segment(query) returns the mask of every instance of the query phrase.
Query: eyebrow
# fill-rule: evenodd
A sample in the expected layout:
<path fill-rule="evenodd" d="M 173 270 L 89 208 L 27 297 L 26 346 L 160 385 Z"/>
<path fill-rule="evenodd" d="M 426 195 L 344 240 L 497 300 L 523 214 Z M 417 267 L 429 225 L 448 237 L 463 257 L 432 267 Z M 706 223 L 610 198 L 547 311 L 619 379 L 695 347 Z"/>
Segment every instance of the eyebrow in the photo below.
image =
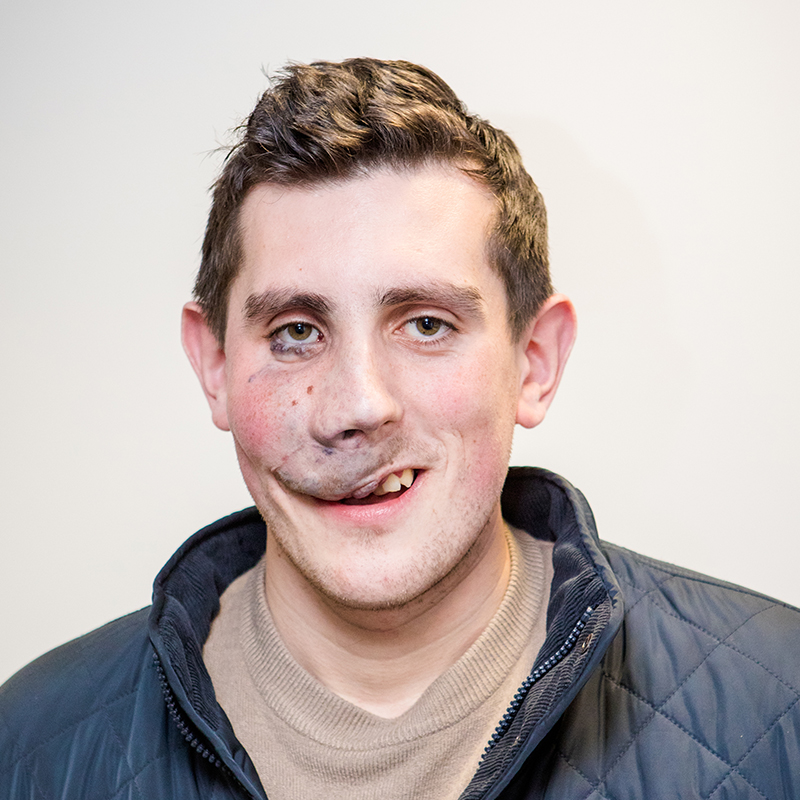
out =
<path fill-rule="evenodd" d="M 483 296 L 477 288 L 472 286 L 463 287 L 444 282 L 433 281 L 425 283 L 391 288 L 377 294 L 377 305 L 388 308 L 415 304 L 440 306 L 461 314 L 484 319 Z M 263 324 L 279 314 L 290 309 L 303 309 L 322 316 L 330 315 L 331 305 L 323 296 L 315 293 L 297 292 L 290 289 L 278 289 L 250 295 L 246 300 L 243 307 L 243 313 L 246 323 L 250 325 Z"/>
<path fill-rule="evenodd" d="M 405 287 L 397 287 L 389 289 L 379 294 L 378 301 L 381 306 L 388 307 L 416 304 L 431 304 L 445 308 L 461 314 L 475 316 L 483 319 L 484 315 L 483 306 L 483 296 L 477 288 L 472 286 L 458 286 L 444 282 L 433 281 L 422 285 L 416 284 Z"/>
<path fill-rule="evenodd" d="M 248 324 L 253 325 L 268 321 L 273 317 L 289 309 L 304 309 L 322 316 L 330 314 L 330 304 L 320 295 L 315 293 L 295 292 L 291 290 L 267 290 L 261 293 L 249 295 L 243 306 L 244 319 Z"/>

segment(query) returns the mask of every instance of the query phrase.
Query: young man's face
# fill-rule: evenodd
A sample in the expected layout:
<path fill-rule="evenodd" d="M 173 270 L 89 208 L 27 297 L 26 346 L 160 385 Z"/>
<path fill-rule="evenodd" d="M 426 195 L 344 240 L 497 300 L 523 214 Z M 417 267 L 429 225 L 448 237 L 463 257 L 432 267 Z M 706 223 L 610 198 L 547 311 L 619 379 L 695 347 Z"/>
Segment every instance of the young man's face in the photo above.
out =
<path fill-rule="evenodd" d="M 313 588 L 353 608 L 390 608 L 405 605 L 452 575 L 500 532 L 499 496 L 507 468 L 526 361 L 525 344 L 511 340 L 503 284 L 486 262 L 485 243 L 495 206 L 492 197 L 455 168 L 433 167 L 407 172 L 381 171 L 341 183 L 299 189 L 262 185 L 251 191 L 242 208 L 243 265 L 231 289 L 225 347 L 217 362 L 218 380 L 210 398 L 216 424 L 232 431 L 243 476 L 268 526 L 272 545 Z"/>

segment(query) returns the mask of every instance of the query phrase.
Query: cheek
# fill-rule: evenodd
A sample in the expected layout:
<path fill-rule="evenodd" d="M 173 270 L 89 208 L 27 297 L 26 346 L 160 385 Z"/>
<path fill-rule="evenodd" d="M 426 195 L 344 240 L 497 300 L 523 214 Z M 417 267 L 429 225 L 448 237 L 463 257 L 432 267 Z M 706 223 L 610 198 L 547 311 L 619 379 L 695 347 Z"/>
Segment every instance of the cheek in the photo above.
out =
<path fill-rule="evenodd" d="M 296 442 L 307 411 L 305 398 L 277 382 L 266 380 L 263 376 L 255 375 L 252 380 L 248 377 L 237 382 L 238 390 L 228 395 L 228 417 L 232 433 L 239 447 L 250 458 L 272 462 L 289 452 L 288 446 Z"/>
<path fill-rule="evenodd" d="M 425 426 L 430 434 L 444 441 L 451 473 L 457 480 L 456 493 L 466 498 L 463 507 L 473 513 L 486 502 L 496 500 L 504 483 L 510 459 L 516 413 L 515 381 L 510 370 L 497 370 L 496 361 L 479 361 L 447 373 L 438 373 L 435 384 L 426 383 L 424 391 L 419 393 L 416 408 L 417 419 L 425 419 Z"/>
<path fill-rule="evenodd" d="M 415 403 L 418 409 L 432 419 L 439 428 L 461 435 L 465 440 L 465 444 L 478 440 L 505 439 L 512 435 L 515 422 L 518 389 L 511 369 L 502 367 L 502 358 L 487 358 L 436 374 L 435 379 L 428 380 L 415 395 Z"/>

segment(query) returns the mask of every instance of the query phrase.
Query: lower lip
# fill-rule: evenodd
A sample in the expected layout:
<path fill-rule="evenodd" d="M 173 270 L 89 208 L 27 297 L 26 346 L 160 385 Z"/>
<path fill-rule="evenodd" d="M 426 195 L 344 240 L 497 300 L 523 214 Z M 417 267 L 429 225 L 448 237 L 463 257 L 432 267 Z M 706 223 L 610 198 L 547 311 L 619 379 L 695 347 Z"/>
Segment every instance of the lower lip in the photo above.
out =
<path fill-rule="evenodd" d="M 373 525 L 387 522 L 393 517 L 403 513 L 416 494 L 420 483 L 424 480 L 422 472 L 418 472 L 414 482 L 411 487 L 393 497 L 380 502 L 363 505 L 351 505 L 338 502 L 319 500 L 314 501 L 316 506 L 322 513 L 353 525 Z"/>

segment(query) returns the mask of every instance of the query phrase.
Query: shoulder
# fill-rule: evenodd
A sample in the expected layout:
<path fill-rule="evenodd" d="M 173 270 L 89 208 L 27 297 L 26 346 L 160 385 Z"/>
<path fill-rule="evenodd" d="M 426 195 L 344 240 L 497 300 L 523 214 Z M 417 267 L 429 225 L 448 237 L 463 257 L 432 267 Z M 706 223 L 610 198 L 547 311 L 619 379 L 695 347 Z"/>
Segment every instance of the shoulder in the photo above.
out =
<path fill-rule="evenodd" d="M 70 759 L 77 741 L 84 754 L 96 747 L 98 753 L 116 738 L 115 723 L 137 705 L 137 694 L 142 691 L 143 675 L 147 677 L 145 683 L 157 685 L 147 633 L 147 608 L 117 620 L 51 651 L 25 667 L 0 688 L 0 773 L 20 781 L 35 771 L 33 763 L 51 763 L 54 772 L 60 768 L 65 774 L 70 768 Z"/>
<path fill-rule="evenodd" d="M 737 585 L 638 554 L 605 542 L 601 545 L 624 594 L 626 623 L 632 625 L 657 618 L 662 620 L 664 634 L 681 631 L 685 634 L 691 631 L 732 648 L 736 647 L 751 657 L 760 659 L 775 651 L 776 663 L 785 662 L 788 677 L 800 670 L 800 610 L 780 601 Z"/>
<path fill-rule="evenodd" d="M 143 609 L 111 622 L 87 634 L 58 647 L 36 659 L 13 676 L 0 689 L 0 713 L 4 721 L 15 718 L 18 713 L 27 718 L 31 711 L 31 701 L 35 701 L 37 707 L 44 707 L 52 701 L 57 701 L 60 709 L 80 704 L 83 700 L 97 697 L 101 688 L 112 691 L 124 689 L 116 683 L 136 673 L 131 656 L 141 651 L 147 642 L 147 616 L 149 609 Z"/>
<path fill-rule="evenodd" d="M 788 692 L 787 699 L 800 697 L 800 610 L 777 600 L 739 586 L 634 553 L 619 547 L 603 543 L 603 548 L 624 594 L 625 618 L 623 629 L 627 651 L 626 661 L 638 669 L 647 664 L 657 664 L 648 673 L 665 674 L 684 665 L 695 673 L 714 670 L 725 677 L 724 685 L 732 688 L 734 675 L 746 675 L 749 684 L 782 686 Z"/>
<path fill-rule="evenodd" d="M 606 754 L 610 764 L 619 758 L 620 775 L 628 778 L 643 766 L 655 785 L 680 785 L 686 796 L 707 796 L 718 786 L 723 797 L 727 791 L 737 796 L 794 797 L 800 790 L 800 777 L 800 752 L 796 744 L 800 737 L 800 611 L 786 604 L 736 585 L 664 563 L 606 543 L 602 546 L 624 595 L 625 617 L 621 628 L 608 650 L 593 682 L 605 708 L 619 719 L 619 748 Z M 690 772 L 673 769 L 681 758 L 692 764 Z"/>

